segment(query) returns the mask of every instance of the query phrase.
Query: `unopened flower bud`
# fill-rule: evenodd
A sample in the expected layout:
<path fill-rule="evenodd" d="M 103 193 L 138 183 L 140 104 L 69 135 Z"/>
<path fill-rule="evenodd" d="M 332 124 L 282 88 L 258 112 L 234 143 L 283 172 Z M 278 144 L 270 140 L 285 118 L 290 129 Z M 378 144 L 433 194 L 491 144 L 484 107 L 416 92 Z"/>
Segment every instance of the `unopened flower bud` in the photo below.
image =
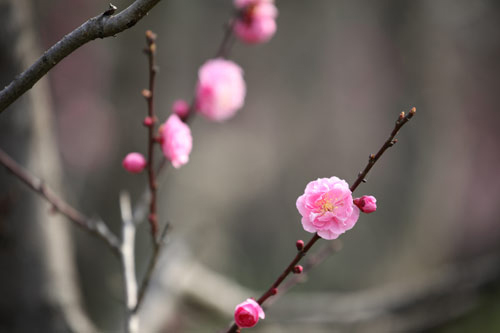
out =
<path fill-rule="evenodd" d="M 376 202 L 376 198 L 372 196 L 361 196 L 363 197 L 353 199 L 353 202 L 362 212 L 367 213 L 371 213 L 377 210 Z"/>
<path fill-rule="evenodd" d="M 300 265 L 296 265 L 293 269 L 293 273 L 295 274 L 299 274 L 303 272 L 303 267 Z"/>
<path fill-rule="evenodd" d="M 151 98 L 152 94 L 150 90 L 146 89 L 143 89 L 141 93 L 143 97 L 147 99 Z"/>
<path fill-rule="evenodd" d="M 147 39 L 152 40 L 152 41 L 156 39 L 156 35 L 153 31 L 149 30 L 148 29 L 145 33 Z"/>
<path fill-rule="evenodd" d="M 190 110 L 190 106 L 185 100 L 179 99 L 174 102 L 172 108 L 173 112 L 178 115 L 181 120 L 185 120 L 188 115 Z"/>
<path fill-rule="evenodd" d="M 134 153 L 129 153 L 124 159 L 122 163 L 123 166 L 128 172 L 133 173 L 139 173 L 144 169 L 147 164 L 147 163 L 143 155 L 139 153 L 133 152 Z"/>
<path fill-rule="evenodd" d="M 147 116 L 143 121 L 143 125 L 147 127 L 151 127 L 154 123 L 154 121 L 152 117 Z"/>
<path fill-rule="evenodd" d="M 259 318 L 264 319 L 265 315 L 263 310 L 259 304 L 253 299 L 247 299 L 246 301 L 237 305 L 235 309 L 234 316 L 235 322 L 239 327 L 246 328 L 252 327 L 256 325 L 259 320 Z"/>
<path fill-rule="evenodd" d="M 278 289 L 276 288 L 272 288 L 271 291 L 271 295 L 276 295 L 278 293 Z"/>
<path fill-rule="evenodd" d="M 304 241 L 302 240 L 297 240 L 296 245 L 297 250 L 300 251 L 304 248 Z"/>

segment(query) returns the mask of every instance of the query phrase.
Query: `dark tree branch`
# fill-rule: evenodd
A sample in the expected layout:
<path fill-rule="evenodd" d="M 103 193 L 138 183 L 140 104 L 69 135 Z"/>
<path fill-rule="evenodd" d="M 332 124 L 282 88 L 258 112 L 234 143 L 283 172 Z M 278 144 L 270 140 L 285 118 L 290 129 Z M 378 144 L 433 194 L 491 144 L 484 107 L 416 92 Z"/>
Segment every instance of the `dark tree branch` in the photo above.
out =
<path fill-rule="evenodd" d="M 7 86 L 0 93 L 0 113 L 27 91 L 60 61 L 77 49 L 88 42 L 98 38 L 104 38 L 113 36 L 133 26 L 149 12 L 160 0 L 136 0 L 128 7 L 117 15 L 113 16 L 117 8 L 110 4 L 110 8 L 100 15 L 92 18 L 65 36 L 48 50 L 30 67 L 25 71 L 19 75 Z"/>
<path fill-rule="evenodd" d="M 45 185 L 43 181 L 31 175 L 18 164 L 3 151 L 0 148 L 0 164 L 2 165 L 15 176 L 23 182 L 34 191 L 41 195 L 43 198 L 51 204 L 54 211 L 60 213 L 65 216 L 77 225 L 104 240 L 115 255 L 120 255 L 121 241 L 111 232 L 103 221 L 96 219 L 92 219 L 87 217 L 72 207 Z"/>

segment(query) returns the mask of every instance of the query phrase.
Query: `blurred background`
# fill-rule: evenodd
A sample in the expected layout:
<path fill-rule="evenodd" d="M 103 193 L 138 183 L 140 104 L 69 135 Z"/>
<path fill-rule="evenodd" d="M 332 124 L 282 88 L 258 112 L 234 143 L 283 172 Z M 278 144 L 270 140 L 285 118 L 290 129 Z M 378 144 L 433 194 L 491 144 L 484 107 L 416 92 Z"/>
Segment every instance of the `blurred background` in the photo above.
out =
<path fill-rule="evenodd" d="M 194 145 L 189 164 L 177 170 L 169 168 L 163 180 L 159 199 L 160 221 L 172 226 L 159 268 L 141 315 L 144 332 L 201 332 L 222 330 L 229 322 L 236 304 L 267 289 L 295 254 L 295 240 L 311 238 L 303 229 L 294 203 L 309 181 L 334 175 L 351 183 L 388 136 L 399 113 L 417 107 L 417 116 L 400 132 L 398 144 L 385 153 L 355 195 L 372 194 L 379 200 L 377 213 L 362 216 L 354 229 L 341 237 L 342 249 L 313 269 L 299 285 L 274 303 L 254 332 L 396 332 L 419 331 L 448 332 L 494 332 L 500 330 L 499 173 L 500 3 L 494 0 L 384 1 L 278 0 L 278 32 L 268 44 L 249 46 L 236 42 L 229 57 L 243 67 L 248 90 L 244 108 L 224 124 L 211 123 L 197 116 L 192 123 Z M 141 123 L 147 107 L 139 92 L 148 84 L 144 31 L 150 29 L 158 34 L 157 115 L 164 122 L 175 99 L 192 100 L 198 67 L 215 54 L 232 11 L 231 0 L 163 0 L 135 27 L 112 38 L 91 42 L 64 59 L 33 90 L 0 115 L 0 147 L 88 215 L 101 217 L 118 234 L 120 229 L 119 192 L 126 189 L 137 203 L 145 187 L 145 175 L 128 175 L 121 166 L 122 158 L 130 151 L 146 152 L 146 132 Z M 5 171 L 0 169 L 0 331 L 120 331 L 123 320 L 122 282 L 119 264 L 101 241 L 48 212 L 48 205 Z M 108 2 L 97 0 L 0 0 L 0 86 L 5 86 L 46 49 L 83 22 L 106 9 Z M 137 266 L 139 279 L 144 274 L 151 251 L 149 228 L 146 222 L 139 228 Z M 113 1 L 120 10 L 131 1 Z M 312 253 L 328 244 L 321 240 Z"/>

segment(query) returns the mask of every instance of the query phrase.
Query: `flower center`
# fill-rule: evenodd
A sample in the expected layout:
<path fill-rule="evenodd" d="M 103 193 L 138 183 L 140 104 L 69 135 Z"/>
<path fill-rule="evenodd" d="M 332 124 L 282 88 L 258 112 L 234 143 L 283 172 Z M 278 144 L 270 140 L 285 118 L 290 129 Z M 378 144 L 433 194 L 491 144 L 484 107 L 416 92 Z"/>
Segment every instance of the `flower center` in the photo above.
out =
<path fill-rule="evenodd" d="M 326 195 L 322 198 L 322 199 L 318 201 L 319 211 L 320 209 L 321 214 L 325 214 L 327 212 L 334 212 L 338 207 L 336 204 L 337 199 L 336 197 L 333 201 L 332 198 L 330 196 Z"/>

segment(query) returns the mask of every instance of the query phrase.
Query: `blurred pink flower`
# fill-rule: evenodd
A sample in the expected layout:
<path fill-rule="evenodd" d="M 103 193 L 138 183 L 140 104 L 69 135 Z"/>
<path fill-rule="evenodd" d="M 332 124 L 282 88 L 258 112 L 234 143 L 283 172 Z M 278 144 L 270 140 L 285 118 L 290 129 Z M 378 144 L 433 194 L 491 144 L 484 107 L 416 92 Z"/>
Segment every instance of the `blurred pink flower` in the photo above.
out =
<path fill-rule="evenodd" d="M 235 0 L 234 5 L 241 11 L 234 25 L 234 33 L 243 41 L 247 43 L 260 43 L 268 41 L 275 33 L 277 28 L 275 19 L 276 19 L 278 12 L 273 0 Z"/>
<path fill-rule="evenodd" d="M 376 198 L 372 196 L 362 196 L 362 197 L 354 199 L 353 201 L 356 206 L 363 212 L 366 213 L 371 213 L 377 210 L 376 202 Z"/>
<path fill-rule="evenodd" d="M 234 316 L 236 324 L 240 327 L 247 328 L 255 326 L 259 320 L 259 316 L 262 320 L 265 318 L 265 314 L 263 310 L 259 304 L 255 300 L 251 299 L 247 299 L 247 300 L 241 303 L 236 306 Z"/>
<path fill-rule="evenodd" d="M 144 169 L 147 164 L 146 160 L 142 154 L 136 152 L 132 152 L 132 153 L 127 154 L 122 163 L 123 166 L 128 172 L 133 173 L 139 173 Z"/>
<path fill-rule="evenodd" d="M 214 121 L 223 121 L 234 115 L 243 105 L 246 92 L 246 86 L 243 77 L 243 71 L 235 62 L 219 58 L 207 61 L 199 70 L 198 76 L 199 76 L 196 95 L 196 106 L 198 111 L 207 118 Z"/>
<path fill-rule="evenodd" d="M 190 108 L 190 105 L 185 100 L 179 99 L 174 102 L 172 107 L 172 111 L 180 117 L 178 118 L 184 119 L 188 116 Z"/>
<path fill-rule="evenodd" d="M 189 155 L 192 149 L 192 139 L 190 127 L 183 122 L 182 122 L 177 114 L 172 114 L 161 127 L 160 132 L 162 139 L 162 149 L 166 158 L 171 161 L 172 164 L 176 169 L 185 164 L 189 161 Z"/>
<path fill-rule="evenodd" d="M 359 209 L 354 205 L 352 195 L 347 182 L 336 177 L 330 178 L 321 178 L 311 182 L 306 186 L 305 193 L 297 199 L 296 205 L 299 212 L 302 216 L 302 225 L 305 230 L 312 233 L 317 232 L 319 236 L 325 239 L 337 239 L 339 235 L 352 228 L 359 218 Z"/>

